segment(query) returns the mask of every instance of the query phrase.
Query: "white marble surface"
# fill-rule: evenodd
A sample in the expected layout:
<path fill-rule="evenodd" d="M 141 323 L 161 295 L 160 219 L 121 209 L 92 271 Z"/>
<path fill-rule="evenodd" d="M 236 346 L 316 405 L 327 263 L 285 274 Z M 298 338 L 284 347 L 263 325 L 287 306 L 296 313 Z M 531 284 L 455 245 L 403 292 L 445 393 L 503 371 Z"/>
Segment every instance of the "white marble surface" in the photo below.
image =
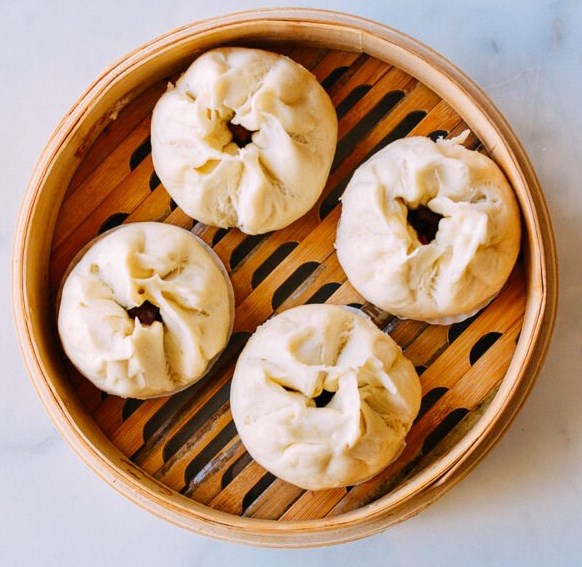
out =
<path fill-rule="evenodd" d="M 0 228 L 1 277 L 0 358 L 3 391 L 0 408 L 0 565 L 241 565 L 393 565 L 573 565 L 582 563 L 582 382 L 579 363 L 582 350 L 582 275 L 579 250 L 582 239 L 582 106 L 582 3 L 575 1 L 515 1 L 417 0 L 352 2 L 345 0 L 304 2 L 300 5 L 328 8 L 359 14 L 395 27 L 427 43 L 453 61 L 482 86 L 507 117 L 528 152 L 542 183 L 554 222 L 560 258 L 560 308 L 553 343 L 538 382 L 516 422 L 488 457 L 467 479 L 418 516 L 379 535 L 357 542 L 324 549 L 287 551 L 259 549 L 214 541 L 173 527 L 139 509 L 97 478 L 62 440 L 45 413 L 22 366 L 10 317 L 9 264 L 17 209 L 34 164 L 57 122 L 88 83 L 108 64 L 140 44 L 181 24 L 245 8 L 286 5 L 290 2 L 236 0 L 207 1 L 89 0 L 0 0 L 1 91 L 0 190 L 3 218 Z"/>

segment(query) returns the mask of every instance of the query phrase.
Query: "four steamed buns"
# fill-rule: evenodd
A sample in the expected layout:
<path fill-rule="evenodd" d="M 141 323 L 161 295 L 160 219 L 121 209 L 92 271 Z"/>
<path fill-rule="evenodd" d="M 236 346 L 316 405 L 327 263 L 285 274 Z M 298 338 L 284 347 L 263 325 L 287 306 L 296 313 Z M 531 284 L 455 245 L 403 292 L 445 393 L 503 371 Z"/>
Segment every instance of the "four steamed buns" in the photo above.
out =
<path fill-rule="evenodd" d="M 279 477 L 308 490 L 356 484 L 376 475 L 401 453 L 405 438 L 420 407 L 421 387 L 414 367 L 391 338 L 360 313 L 348 308 L 329 305 L 306 305 L 276 315 L 255 331 L 239 358 L 232 383 L 231 406 L 237 429 L 252 458 Z M 224 227 L 235 226 L 252 235 L 285 227 L 312 207 L 325 185 L 336 145 L 337 119 L 329 97 L 310 73 L 286 57 L 259 50 L 223 47 L 201 55 L 156 105 L 152 121 L 152 152 L 156 171 L 173 199 L 188 214 L 205 223 Z M 372 303 L 399 316 L 438 322 L 460 320 L 482 307 L 499 291 L 514 264 L 519 248 L 519 209 L 508 183 L 492 161 L 451 141 L 433 142 L 423 137 L 396 141 L 358 168 L 345 192 L 336 244 L 338 257 L 351 283 Z M 209 248 L 190 233 L 172 225 L 152 222 L 127 224 L 97 239 L 72 267 L 63 285 L 57 323 L 64 350 L 75 366 L 101 390 L 126 397 L 146 398 L 174 393 L 201 379 L 225 346 L 232 330 L 234 307 L 233 292 L 224 267 Z M 434 240 L 426 242 L 408 220 L 409 210 L 429 208 L 441 218 Z"/>

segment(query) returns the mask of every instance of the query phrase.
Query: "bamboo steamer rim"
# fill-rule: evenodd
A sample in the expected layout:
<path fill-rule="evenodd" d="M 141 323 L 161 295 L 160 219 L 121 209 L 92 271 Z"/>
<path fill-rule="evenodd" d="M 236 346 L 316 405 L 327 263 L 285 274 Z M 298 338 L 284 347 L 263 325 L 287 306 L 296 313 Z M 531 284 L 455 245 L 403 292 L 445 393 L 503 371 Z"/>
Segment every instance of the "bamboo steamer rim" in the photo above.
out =
<path fill-rule="evenodd" d="M 462 72 L 436 52 L 401 32 L 366 19 L 337 12 L 299 8 L 244 11 L 183 26 L 141 46 L 105 70 L 87 89 L 61 121 L 38 161 L 22 204 L 15 237 L 12 276 L 14 318 L 25 363 L 38 394 L 60 432 L 86 463 L 102 478 L 143 508 L 176 524 L 220 539 L 279 547 L 304 547 L 348 541 L 375 533 L 418 512 L 467 475 L 489 451 L 516 416 L 533 385 L 545 357 L 553 329 L 557 304 L 557 266 L 556 249 L 548 211 L 536 175 L 517 137 L 487 96 Z M 528 297 L 521 339 L 500 389 L 482 417 L 448 454 L 384 497 L 358 509 L 335 517 L 312 520 L 275 521 L 239 517 L 218 511 L 176 494 L 132 463 L 96 427 L 92 428 L 75 401 L 64 397 L 50 377 L 50 351 L 39 339 L 42 330 L 33 318 L 41 306 L 29 292 L 31 282 L 47 276 L 50 238 L 39 244 L 34 235 L 45 182 L 53 175 L 64 175 L 63 168 L 75 158 L 66 153 L 74 143 L 83 144 L 81 131 L 87 121 L 93 129 L 110 101 L 116 99 L 128 77 L 143 78 L 147 65 L 160 66 L 164 56 L 200 44 L 204 50 L 226 33 L 227 40 L 252 38 L 273 39 L 284 28 L 300 29 L 308 44 L 364 52 L 392 63 L 419 79 L 462 114 L 496 161 L 512 166 L 504 168 L 518 194 L 529 240 Z M 57 215 L 53 213 L 48 231 L 51 235 Z"/>

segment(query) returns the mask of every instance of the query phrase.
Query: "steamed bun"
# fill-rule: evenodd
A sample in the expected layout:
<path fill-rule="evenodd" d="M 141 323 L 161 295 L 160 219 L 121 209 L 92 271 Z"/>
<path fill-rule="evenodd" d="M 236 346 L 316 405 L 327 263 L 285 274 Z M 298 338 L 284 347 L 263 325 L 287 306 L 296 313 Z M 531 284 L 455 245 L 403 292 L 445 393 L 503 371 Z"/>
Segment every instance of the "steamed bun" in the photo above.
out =
<path fill-rule="evenodd" d="M 359 483 L 378 473 L 399 455 L 404 446 L 404 439 L 419 409 L 421 396 L 420 382 L 414 367 L 391 338 L 380 330 L 364 315 L 350 308 L 330 305 L 306 305 L 290 309 L 273 317 L 257 329 L 243 350 L 237 363 L 231 387 L 231 409 L 236 426 L 244 445 L 255 460 L 278 477 L 305 489 L 322 489 Z"/>
<path fill-rule="evenodd" d="M 259 234 L 283 228 L 304 214 L 315 204 L 325 185 L 334 154 L 337 138 L 337 118 L 331 100 L 317 80 L 309 71 L 285 56 L 257 49 L 226 47 L 211 50 L 198 57 L 176 83 L 160 98 L 153 112 L 151 131 L 152 156 L 156 173 L 174 200 L 186 214 L 208 225 L 239 228 L 247 234 Z"/>
<path fill-rule="evenodd" d="M 485 155 L 465 148 L 455 140 L 440 140 L 436 142 L 424 137 L 411 137 L 394 142 L 375 154 L 356 170 L 342 197 L 342 211 L 337 231 L 336 244 L 338 258 L 351 284 L 369 301 L 382 309 L 400 317 L 447 325 L 475 314 L 497 295 L 512 270 L 520 248 L 520 212 L 513 190 L 497 165 Z M 422 235 L 423 229 L 434 234 Z"/>
<path fill-rule="evenodd" d="M 231 284 L 219 260 L 207 246 L 190 232 L 176 226 L 153 222 L 142 222 L 124 225 L 110 231 L 92 243 L 67 275 L 62 288 L 58 317 L 58 328 L 65 353 L 78 370 L 103 391 L 124 397 L 146 398 L 170 394 L 183 389 L 201 378 L 228 342 L 233 322 L 234 301 Z"/>

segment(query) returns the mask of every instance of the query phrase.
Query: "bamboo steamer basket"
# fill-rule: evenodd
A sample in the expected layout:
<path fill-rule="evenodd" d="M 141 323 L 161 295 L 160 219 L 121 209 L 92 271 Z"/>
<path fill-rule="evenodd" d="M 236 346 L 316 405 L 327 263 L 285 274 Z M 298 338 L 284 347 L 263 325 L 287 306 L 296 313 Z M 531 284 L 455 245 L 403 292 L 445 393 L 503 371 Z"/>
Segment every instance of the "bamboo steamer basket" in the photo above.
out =
<path fill-rule="evenodd" d="M 538 374 L 549 343 L 556 311 L 557 287 L 556 253 L 548 212 L 534 172 L 516 136 L 490 101 L 463 73 L 427 47 L 393 29 L 346 14 L 304 9 L 281 9 L 244 12 L 187 25 L 140 47 L 106 70 L 86 91 L 61 121 L 36 166 L 19 216 L 12 267 L 15 320 L 24 359 L 36 391 L 62 435 L 97 474 L 138 505 L 180 526 L 220 539 L 279 547 L 304 547 L 336 543 L 368 536 L 417 513 L 465 476 L 490 450 L 519 411 Z M 405 135 L 454 136 L 469 129 L 466 145 L 486 153 L 500 165 L 515 189 L 522 211 L 523 243 L 519 262 L 501 293 L 488 307 L 466 322 L 445 327 L 400 320 L 367 304 L 347 282 L 333 249 L 341 193 L 355 168 L 384 144 Z M 150 156 L 149 125 L 152 107 L 165 88 L 201 52 L 220 45 L 256 46 L 284 53 L 309 68 L 328 90 L 339 116 L 339 147 L 326 188 L 316 207 L 289 227 L 264 236 L 246 236 L 238 231 L 209 228 L 189 218 L 176 207 L 154 173 Z M 229 385 L 238 352 L 257 325 L 274 313 L 305 302 L 326 302 L 359 306 L 401 345 L 421 374 L 423 403 L 402 455 L 382 473 L 359 486 L 314 492 L 301 490 L 272 476 L 251 459 L 238 438 L 228 407 Z M 233 339 L 209 375 L 193 387 L 171 397 L 142 401 L 105 396 L 76 372 L 64 357 L 55 328 L 55 296 L 68 263 L 91 238 L 116 224 L 143 220 L 167 221 L 191 230 L 212 246 L 226 266 L 234 286 L 237 307 Z"/>

